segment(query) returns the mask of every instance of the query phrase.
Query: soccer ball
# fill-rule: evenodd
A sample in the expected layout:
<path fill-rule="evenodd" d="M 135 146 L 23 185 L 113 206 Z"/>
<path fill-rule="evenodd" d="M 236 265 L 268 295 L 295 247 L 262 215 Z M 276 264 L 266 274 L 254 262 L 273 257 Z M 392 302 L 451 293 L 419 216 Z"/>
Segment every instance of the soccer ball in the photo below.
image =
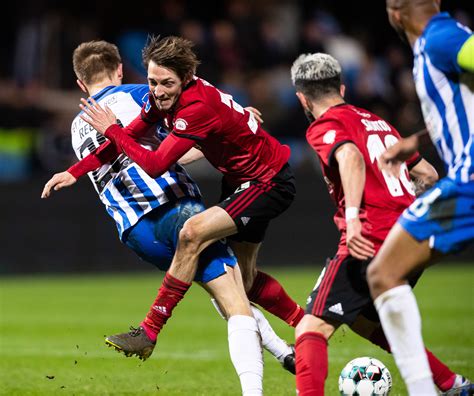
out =
<path fill-rule="evenodd" d="M 343 369 L 339 377 L 339 390 L 341 395 L 348 396 L 354 395 L 363 396 L 388 395 L 392 385 L 392 379 L 389 371 L 384 364 L 375 358 L 365 357 L 361 357 L 351 360 Z"/>

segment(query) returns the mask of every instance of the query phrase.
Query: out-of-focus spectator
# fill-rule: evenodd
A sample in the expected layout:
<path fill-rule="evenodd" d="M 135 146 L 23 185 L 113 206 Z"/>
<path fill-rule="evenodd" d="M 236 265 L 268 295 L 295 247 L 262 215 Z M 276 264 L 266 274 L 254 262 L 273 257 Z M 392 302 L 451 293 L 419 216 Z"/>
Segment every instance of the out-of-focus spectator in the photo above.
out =
<path fill-rule="evenodd" d="M 293 165 L 306 164 L 303 136 L 307 121 L 297 103 L 290 83 L 289 68 L 293 59 L 301 52 L 328 52 L 341 61 L 347 99 L 355 104 L 369 109 L 389 120 L 404 134 L 424 128 L 411 76 L 412 59 L 409 48 L 402 45 L 386 21 L 384 3 L 374 5 L 370 13 L 355 13 L 359 8 L 354 4 L 334 2 L 279 0 L 229 0 L 222 2 L 179 0 L 160 0 L 142 5 L 131 13 L 129 9 L 118 7 L 110 0 L 97 3 L 93 14 L 82 8 L 72 9 L 63 3 L 45 0 L 27 0 L 21 12 L 12 13 L 17 20 L 3 31 L 12 44 L 0 47 L 0 52 L 8 66 L 2 65 L 2 77 L 6 77 L 0 91 L 0 129 L 4 132 L 29 127 L 37 150 L 26 150 L 32 158 L 52 155 L 56 160 L 40 160 L 40 167 L 49 169 L 69 155 L 61 151 L 61 136 L 68 133 L 69 126 L 63 131 L 62 119 L 77 111 L 77 98 L 67 92 L 76 84 L 71 71 L 70 54 L 78 43 L 94 39 L 105 39 L 117 42 L 120 47 L 129 82 L 146 81 L 146 74 L 141 59 L 141 50 L 149 34 L 180 35 L 193 41 L 202 64 L 198 69 L 198 76 L 216 82 L 219 88 L 233 95 L 238 103 L 257 107 L 262 111 L 267 130 L 293 147 Z M 472 24 L 472 17 L 468 12 L 452 10 L 456 17 L 468 26 Z M 0 153 L 10 149 L 12 144 L 0 139 Z M 45 149 L 46 145 L 53 147 L 54 156 Z"/>

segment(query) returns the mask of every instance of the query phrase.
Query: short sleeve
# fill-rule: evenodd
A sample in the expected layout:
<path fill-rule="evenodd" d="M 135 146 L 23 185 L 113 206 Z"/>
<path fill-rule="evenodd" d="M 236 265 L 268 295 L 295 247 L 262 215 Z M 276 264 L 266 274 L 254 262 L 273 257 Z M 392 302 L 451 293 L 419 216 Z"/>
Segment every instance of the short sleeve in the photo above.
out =
<path fill-rule="evenodd" d="M 334 155 L 337 148 L 346 143 L 350 142 L 354 143 L 353 138 L 346 130 L 344 126 L 339 120 L 332 119 L 321 121 L 317 121 L 311 125 L 307 132 L 306 137 L 308 142 L 322 160 L 322 162 L 328 166 L 333 166 L 335 163 Z"/>
<path fill-rule="evenodd" d="M 216 112 L 209 106 L 201 102 L 195 102 L 178 111 L 175 118 L 173 126 L 172 133 L 177 136 L 199 141 L 205 139 L 208 135 L 221 129 L 222 125 L 221 121 Z"/>
<path fill-rule="evenodd" d="M 472 33 L 465 27 L 457 22 L 453 21 L 448 24 L 444 24 L 435 30 L 427 37 L 425 50 L 427 53 L 433 66 L 446 73 L 459 73 L 462 71 L 458 63 L 458 54 L 465 42 L 471 37 Z"/>

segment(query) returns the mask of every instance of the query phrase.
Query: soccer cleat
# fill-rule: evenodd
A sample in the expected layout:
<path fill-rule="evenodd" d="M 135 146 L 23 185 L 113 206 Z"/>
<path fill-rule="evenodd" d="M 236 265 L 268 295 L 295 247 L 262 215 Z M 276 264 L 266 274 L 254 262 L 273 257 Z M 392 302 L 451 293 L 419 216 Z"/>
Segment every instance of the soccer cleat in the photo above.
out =
<path fill-rule="evenodd" d="M 282 364 L 283 368 L 293 374 L 296 374 L 296 367 L 295 352 L 295 348 L 293 344 L 289 345 L 292 351 L 293 352 L 285 356 L 283 361 Z"/>
<path fill-rule="evenodd" d="M 105 342 L 109 347 L 114 347 L 117 351 L 122 353 L 129 357 L 135 355 L 144 361 L 152 354 L 155 346 L 155 342 L 151 341 L 146 334 L 146 333 L 142 326 L 135 328 L 131 325 L 130 332 L 106 337 Z"/>
<path fill-rule="evenodd" d="M 445 392 L 439 395 L 452 396 L 470 396 L 474 395 L 474 384 L 472 384 L 470 380 L 456 373 L 456 378 L 452 387 L 452 388 Z"/>

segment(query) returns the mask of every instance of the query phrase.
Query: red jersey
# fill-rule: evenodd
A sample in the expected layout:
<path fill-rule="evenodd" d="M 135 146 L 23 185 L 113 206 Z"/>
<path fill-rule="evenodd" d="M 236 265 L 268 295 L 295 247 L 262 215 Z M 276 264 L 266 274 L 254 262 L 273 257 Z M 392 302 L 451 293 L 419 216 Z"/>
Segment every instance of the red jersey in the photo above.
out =
<path fill-rule="evenodd" d="M 205 80 L 195 77 L 182 93 L 172 113 L 166 114 L 165 123 L 175 136 L 194 140 L 209 162 L 216 168 L 224 174 L 228 183 L 236 187 L 246 181 L 253 180 L 268 181 L 279 172 L 290 156 L 290 151 L 289 147 L 280 143 L 260 126 L 251 113 L 232 100 L 232 96 L 221 92 Z"/>
<path fill-rule="evenodd" d="M 407 207 L 414 201 L 415 195 L 414 189 L 409 176 L 407 166 L 413 166 L 421 160 L 419 154 L 414 155 L 407 163 L 402 165 L 400 179 L 381 172 L 377 164 L 377 158 L 390 146 L 397 142 L 400 136 L 396 129 L 384 120 L 366 110 L 347 104 L 342 104 L 330 108 L 308 128 L 306 136 L 308 142 L 318 154 L 324 177 L 330 194 L 337 206 L 337 211 L 334 217 L 336 225 L 341 233 L 339 252 L 347 253 L 346 238 L 345 205 L 344 194 L 337 164 L 334 154 L 337 148 L 348 142 L 355 144 L 363 156 L 366 170 L 366 181 L 360 209 L 360 217 L 363 229 L 362 234 L 374 243 L 377 252 L 389 231 L 403 211 Z"/>

